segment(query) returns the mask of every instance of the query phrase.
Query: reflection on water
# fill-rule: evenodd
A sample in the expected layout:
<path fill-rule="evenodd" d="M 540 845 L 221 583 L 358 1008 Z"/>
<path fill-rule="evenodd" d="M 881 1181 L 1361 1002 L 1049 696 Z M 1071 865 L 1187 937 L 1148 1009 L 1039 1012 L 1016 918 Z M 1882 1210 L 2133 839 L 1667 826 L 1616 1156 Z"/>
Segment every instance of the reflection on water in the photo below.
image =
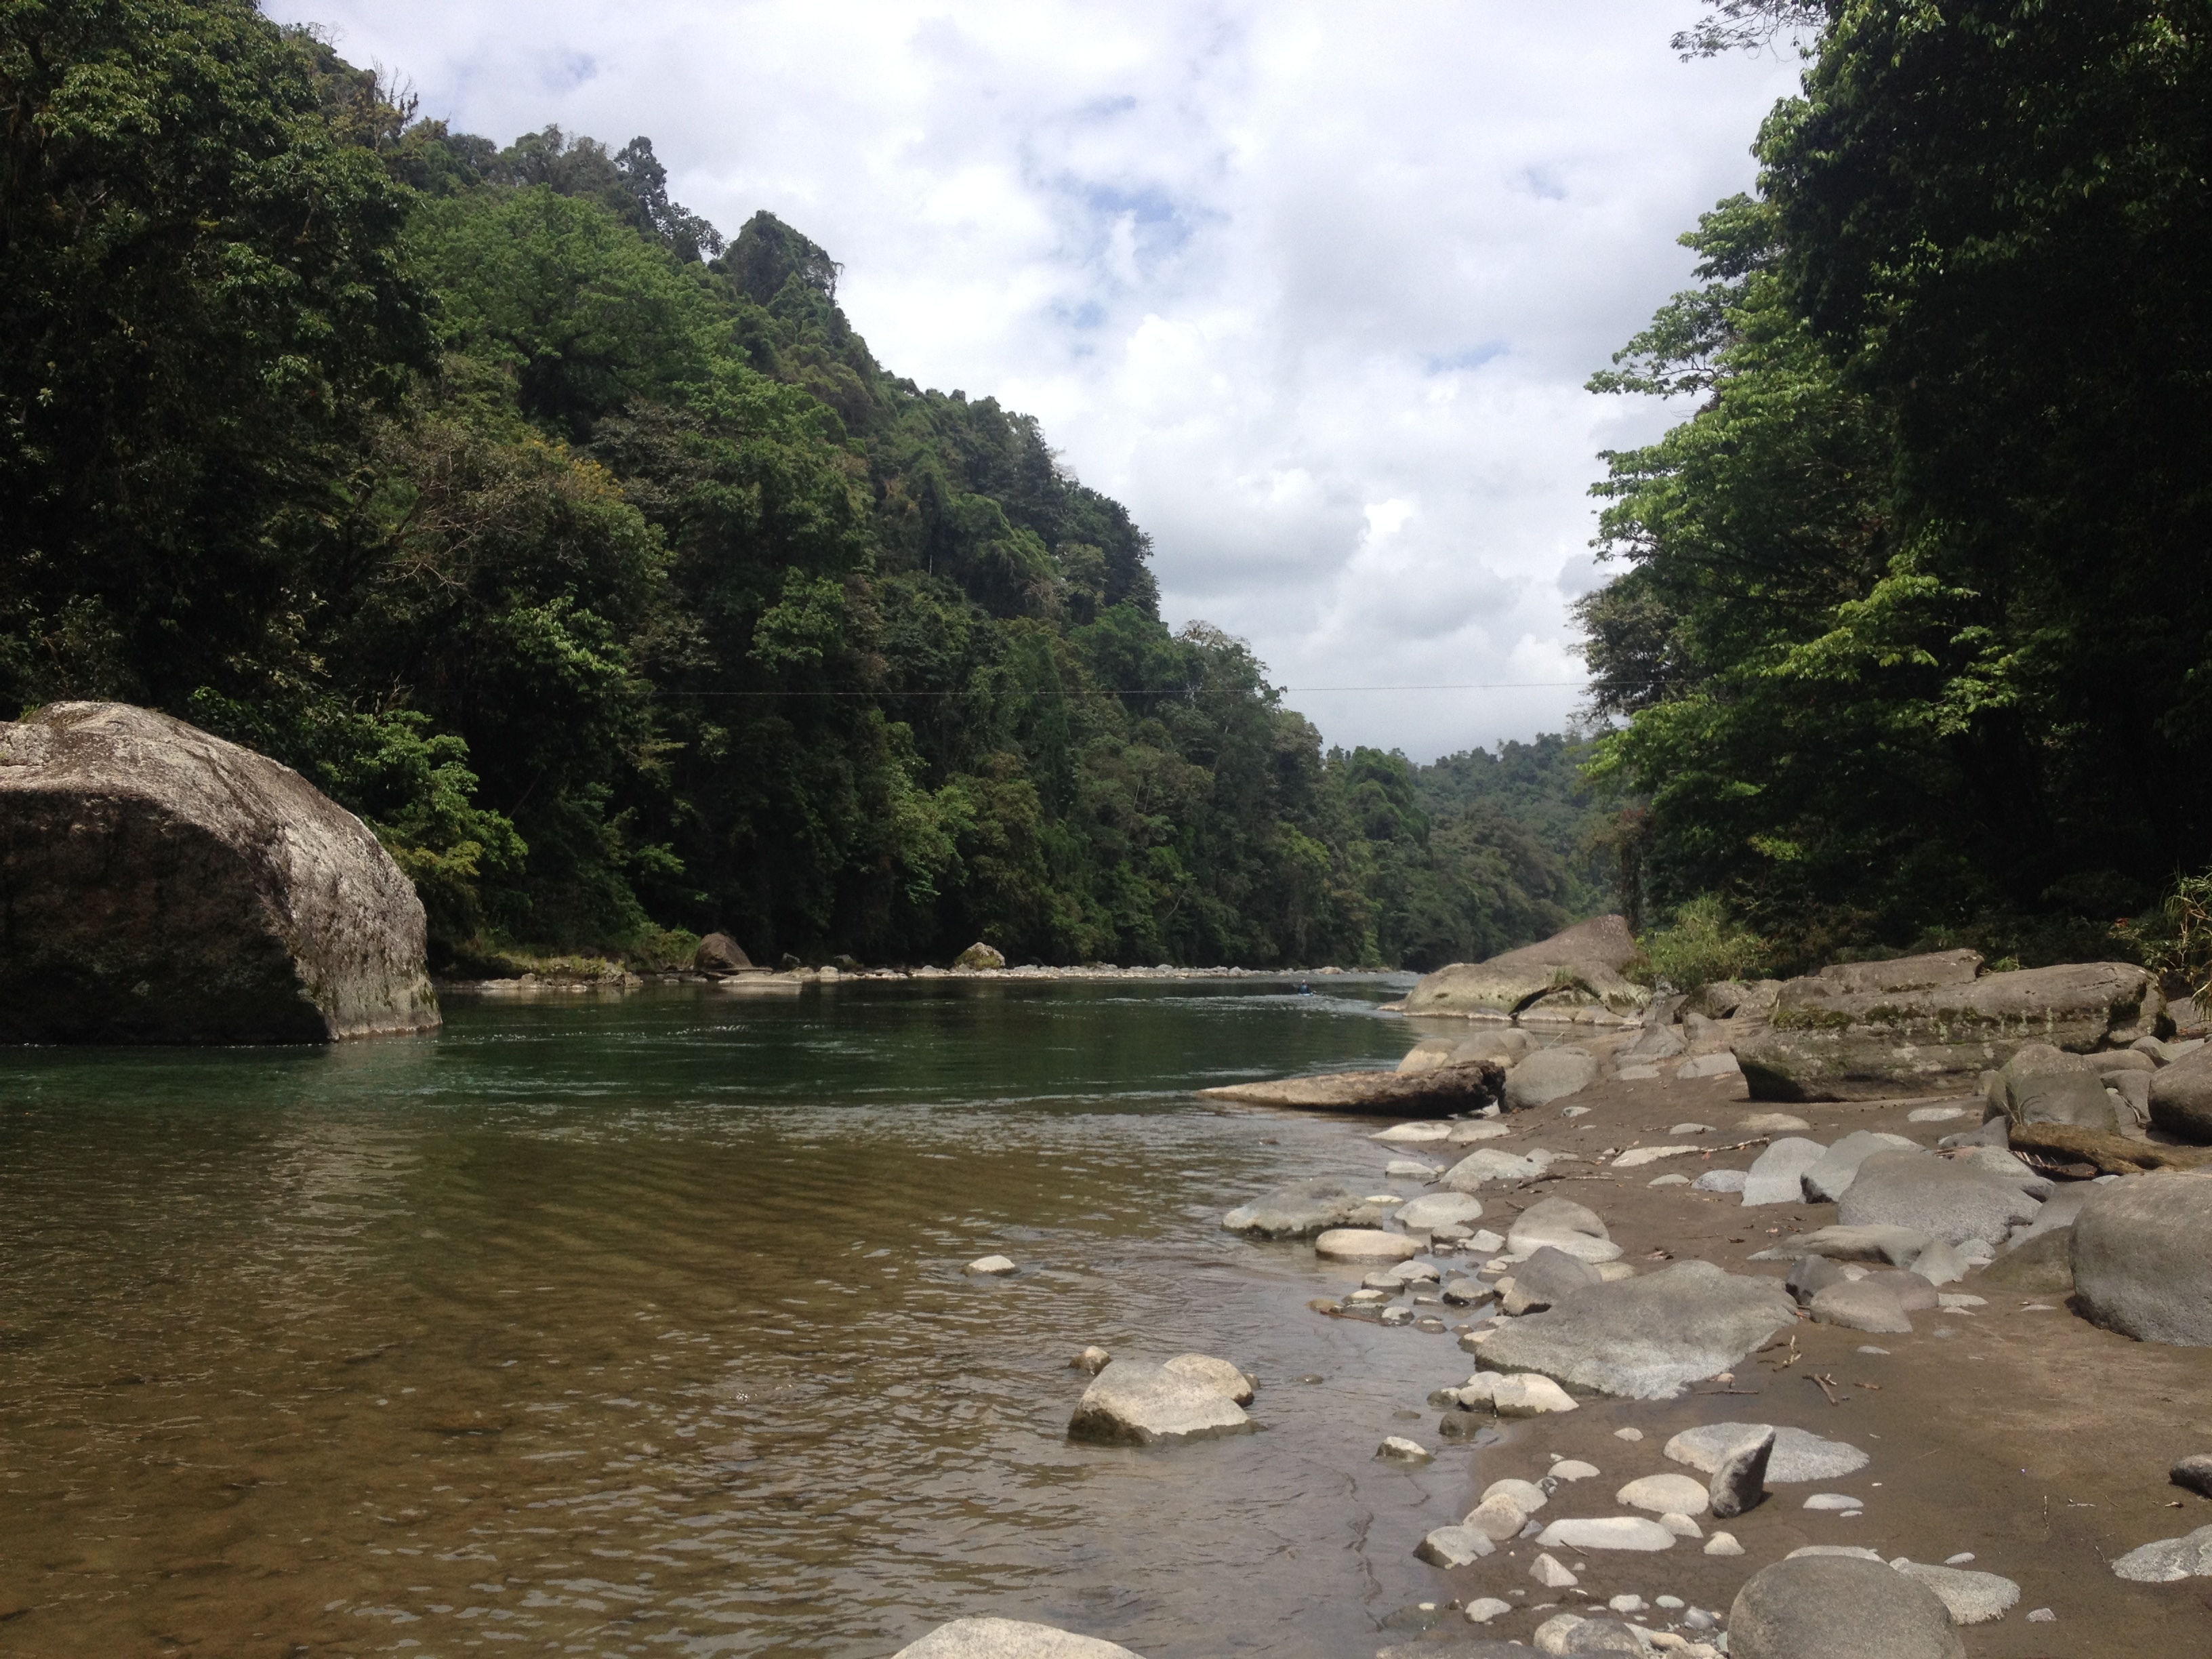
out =
<path fill-rule="evenodd" d="M 1422 1533 L 1465 1507 L 1466 1461 L 1409 1472 L 1371 1459 L 1398 1410 L 1466 1369 L 1448 1339 L 1317 1320 L 1303 1304 L 1343 1277 L 1297 1246 L 1251 1247 L 1218 1231 L 1218 1212 L 1261 1185 L 1307 1173 L 1379 1173 L 1388 1156 L 1342 1124 L 1211 1110 L 1188 1092 L 1214 1079 L 1397 1056 L 1413 1033 L 1373 1011 L 1380 984 L 1302 998 L 1249 985 L 852 986 L 779 1001 L 684 992 L 453 1006 L 444 1034 L 309 1052 L 19 1052 L 0 1065 L 0 1649 L 42 1655 L 446 1653 L 511 1641 L 568 1653 L 886 1654 L 945 1618 L 976 1611 L 1042 1618 L 1127 1643 L 1150 1656 L 1360 1651 L 1382 1615 L 1433 1586 L 1409 1552 Z M 1069 1446 L 1062 1431 L 1083 1380 L 1066 1360 L 1091 1341 L 1127 1353 L 1221 1352 L 1261 1376 L 1263 1434 L 1161 1455 Z M 969 1281 L 960 1264 L 996 1249 L 1024 1264 L 1012 1281 Z"/>

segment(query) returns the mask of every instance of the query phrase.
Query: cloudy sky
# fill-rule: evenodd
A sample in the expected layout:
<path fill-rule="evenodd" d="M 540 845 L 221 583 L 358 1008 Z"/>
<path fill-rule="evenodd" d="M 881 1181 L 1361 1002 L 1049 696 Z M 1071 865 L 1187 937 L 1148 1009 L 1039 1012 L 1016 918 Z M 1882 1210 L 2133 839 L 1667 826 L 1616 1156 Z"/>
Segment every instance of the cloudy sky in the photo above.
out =
<path fill-rule="evenodd" d="M 1170 623 L 1202 618 L 1248 639 L 1330 740 L 1401 747 L 1416 759 L 1561 726 L 1577 706 L 1580 661 L 1566 605 L 1600 579 L 1589 553 L 1597 451 L 1644 441 L 1680 411 L 1588 395 L 1581 385 L 1687 276 L 1674 235 L 1754 173 L 1747 149 L 1765 110 L 1795 86 L 1795 60 L 1771 54 L 1681 64 L 1667 40 L 1696 15 L 1696 0 L 1396 0 L 1389 5 L 1306 0 L 268 0 L 273 15 L 328 27 L 345 56 L 412 82 L 424 112 L 504 141 L 550 123 L 617 144 L 645 133 L 672 172 L 672 194 L 729 231 L 766 206 L 844 263 L 842 303 L 892 371 L 1036 413 L 1077 476 L 1125 501 L 1151 533 Z M 1360 692 L 1324 688 L 1499 684 L 1522 689 Z"/>

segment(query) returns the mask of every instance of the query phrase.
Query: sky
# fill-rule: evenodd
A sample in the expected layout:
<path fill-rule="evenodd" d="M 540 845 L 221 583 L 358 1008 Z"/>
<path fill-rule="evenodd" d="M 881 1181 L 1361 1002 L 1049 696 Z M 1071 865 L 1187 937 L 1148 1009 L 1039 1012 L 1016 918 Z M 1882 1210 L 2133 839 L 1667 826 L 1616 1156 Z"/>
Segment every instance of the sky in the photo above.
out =
<path fill-rule="evenodd" d="M 413 88 L 422 113 L 504 142 L 550 124 L 617 145 L 645 134 L 670 172 L 672 196 L 729 232 L 766 207 L 842 262 L 840 303 L 891 372 L 1035 414 L 1074 476 L 1125 502 L 1148 532 L 1170 624 L 1201 619 L 1247 640 L 1328 742 L 1401 749 L 1416 760 L 1562 728 L 1578 710 L 1583 671 L 1570 605 L 1616 568 L 1592 558 L 1598 452 L 1645 443 L 1686 410 L 1582 389 L 1690 272 L 1676 236 L 1717 199 L 1752 186 L 1759 121 L 1797 82 L 1790 51 L 1681 64 L 1667 42 L 1698 15 L 1697 0 L 1396 0 L 1389 5 L 1304 0 L 266 0 L 270 15 L 327 29 L 343 55 Z"/>

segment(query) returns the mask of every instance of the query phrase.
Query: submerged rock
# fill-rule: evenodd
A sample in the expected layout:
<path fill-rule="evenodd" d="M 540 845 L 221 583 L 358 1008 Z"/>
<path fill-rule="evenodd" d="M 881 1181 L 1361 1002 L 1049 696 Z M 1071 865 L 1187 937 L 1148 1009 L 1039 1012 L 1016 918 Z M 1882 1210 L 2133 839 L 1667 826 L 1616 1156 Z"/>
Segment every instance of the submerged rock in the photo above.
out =
<path fill-rule="evenodd" d="M 1342 1181 L 1323 1178 L 1290 1182 L 1225 1213 L 1221 1224 L 1227 1230 L 1261 1238 L 1294 1238 L 1312 1237 L 1332 1228 L 1351 1225 L 1367 1218 L 1370 1207 L 1362 1194 Z"/>
<path fill-rule="evenodd" d="M 1152 1363 L 1121 1359 L 1109 1364 L 1088 1386 L 1070 1421 L 1070 1438 L 1101 1443 L 1146 1445 L 1169 1443 L 1252 1431 L 1254 1425 L 1241 1407 L 1216 1388 Z"/>
<path fill-rule="evenodd" d="M 1778 1280 L 1733 1275 L 1704 1261 L 1680 1261 L 1640 1277 L 1587 1287 L 1555 1309 L 1516 1320 L 1483 1344 L 1484 1362 L 1502 1370 L 1534 1371 L 1582 1389 L 1636 1398 L 1671 1399 L 1692 1382 L 1732 1367 L 1779 1328 L 1795 1322 L 1796 1307 Z"/>
<path fill-rule="evenodd" d="M 1079 1635 L 1042 1624 L 995 1618 L 967 1618 L 945 1624 L 898 1651 L 892 1659 L 1138 1659 L 1131 1650 L 1104 1640 Z"/>
<path fill-rule="evenodd" d="M 0 891 L 5 891 L 6 927 L 0 929 L 0 1042 L 180 1044 L 320 1043 L 353 1036 L 432 1030 L 441 1020 L 425 968 L 426 917 L 412 884 L 366 826 L 286 766 L 161 714 L 116 702 L 51 703 L 21 722 L 0 725 Z"/>

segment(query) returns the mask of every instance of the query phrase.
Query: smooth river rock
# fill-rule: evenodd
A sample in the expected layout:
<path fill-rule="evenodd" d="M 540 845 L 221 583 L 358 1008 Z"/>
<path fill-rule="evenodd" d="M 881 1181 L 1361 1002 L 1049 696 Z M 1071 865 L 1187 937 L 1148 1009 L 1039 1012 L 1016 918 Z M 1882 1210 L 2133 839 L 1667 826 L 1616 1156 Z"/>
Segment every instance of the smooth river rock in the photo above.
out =
<path fill-rule="evenodd" d="M 1416 1073 L 1381 1071 L 1334 1072 L 1288 1079 L 1261 1080 L 1212 1087 L 1198 1091 L 1206 1097 L 1281 1108 L 1391 1115 L 1479 1109 L 1496 1100 L 1503 1070 L 1494 1060 L 1468 1064 L 1455 1063 Z"/>
<path fill-rule="evenodd" d="M 1583 1519 L 1564 1519 L 1550 1523 L 1534 1540 L 1540 1547 L 1569 1547 L 1587 1551 L 1616 1550 L 1652 1552 L 1671 1548 L 1677 1535 L 1658 1522 L 1642 1516 L 1615 1516 Z"/>
<path fill-rule="evenodd" d="M 2121 1578 L 2140 1583 L 2154 1583 L 2175 1582 L 2186 1577 L 2212 1576 L 2212 1525 L 2203 1526 L 2181 1537 L 2154 1541 L 2128 1552 L 2112 1561 L 2112 1570 Z"/>
<path fill-rule="evenodd" d="M 2212 1145 L 2212 1047 L 2204 1047 L 2160 1069 L 2150 1079 L 2148 1091 L 2149 1119 L 2154 1126 L 2186 1142 Z"/>
<path fill-rule="evenodd" d="M 1183 1353 L 1164 1362 L 1164 1370 L 1215 1390 L 1241 1407 L 1251 1404 L 1255 1395 L 1255 1385 L 1252 1378 L 1230 1362 L 1215 1357 L 1195 1353 Z"/>
<path fill-rule="evenodd" d="M 1323 1259 L 1357 1262 L 1371 1261 L 1395 1262 L 1409 1260 L 1421 1252 L 1420 1242 L 1406 1235 L 1388 1232 L 1376 1229 L 1350 1228 L 1326 1231 L 1315 1240 L 1316 1255 Z"/>
<path fill-rule="evenodd" d="M 1483 1205 L 1475 1198 L 1458 1191 L 1427 1194 L 1407 1202 L 1395 1212 L 1395 1218 L 1410 1231 L 1429 1231 L 1446 1225 L 1462 1225 L 1483 1217 Z"/>
<path fill-rule="evenodd" d="M 1892 1288 L 1869 1279 L 1833 1283 L 1816 1291 L 1808 1305 L 1815 1322 L 1870 1334 L 1909 1334 L 1914 1329 L 1900 1299 Z"/>
<path fill-rule="evenodd" d="M 1494 1148 L 1481 1146 L 1447 1170 L 1436 1184 L 1449 1191 L 1471 1194 L 1490 1181 L 1517 1182 L 1533 1179 L 1543 1172 L 1543 1165 L 1529 1159 Z"/>
<path fill-rule="evenodd" d="M 1547 1247 L 1591 1264 L 1616 1261 L 1623 1255 L 1622 1248 L 1611 1240 L 1606 1224 L 1592 1210 L 1569 1199 L 1546 1198 L 1528 1207 L 1513 1223 L 1508 1237 L 1510 1251 L 1516 1256 L 1532 1256 Z"/>
<path fill-rule="evenodd" d="M 1956 1246 L 1976 1242 L 1993 1247 L 2003 1242 L 2014 1225 L 2034 1220 L 2039 1205 L 2004 1177 L 1974 1164 L 1961 1164 L 1923 1151 L 1877 1152 L 1861 1162 L 1856 1176 L 1838 1205 L 1838 1222 L 1848 1226 L 1885 1225 L 1911 1229 Z"/>
<path fill-rule="evenodd" d="M 1778 1279 L 1730 1275 L 1712 1263 L 1678 1261 L 1650 1274 L 1585 1288 L 1559 1307 L 1514 1321 L 1482 1345 L 1483 1363 L 1500 1370 L 1537 1372 L 1583 1390 L 1638 1398 L 1672 1399 L 1694 1382 L 1731 1368 L 1778 1330 L 1796 1322 L 1796 1306 Z"/>
<path fill-rule="evenodd" d="M 1527 1110 L 1579 1092 L 1597 1078 L 1597 1060 L 1585 1050 L 1572 1046 L 1537 1050 L 1516 1064 L 1505 1074 L 1503 1099 L 1508 1111 Z"/>
<path fill-rule="evenodd" d="M 196 1044 L 324 1043 L 349 1037 L 433 1030 L 441 1019 L 425 966 L 426 917 L 412 884 L 366 826 L 286 766 L 164 714 L 118 702 L 51 703 L 19 723 L 0 724 L 0 890 L 6 910 L 0 933 L 0 1042 Z"/>
<path fill-rule="evenodd" d="M 2021 1588 L 2015 1582 L 1994 1573 L 1917 1563 L 1899 1556 L 1888 1564 L 1893 1569 L 1927 1586 L 1943 1601 L 1954 1624 L 1962 1626 L 1997 1620 L 2021 1599 Z"/>
<path fill-rule="evenodd" d="M 2166 1172 L 2126 1177 L 2102 1185 L 2081 1206 L 2072 1226 L 2071 1264 L 2076 1301 L 2094 1322 L 2139 1340 L 2181 1346 L 2212 1346 L 2212 1174 Z"/>
<path fill-rule="evenodd" d="M 1090 1383 L 1073 1415 L 1068 1431 L 1072 1439 L 1103 1443 L 1153 1445 L 1249 1432 L 1255 1425 L 1242 1408 L 1218 1389 L 1151 1362 L 1115 1359 Z"/>
<path fill-rule="evenodd" d="M 1615 1501 L 1626 1506 L 1659 1515 L 1675 1513 L 1693 1516 L 1706 1512 L 1711 1495 L 1705 1485 L 1685 1475 L 1666 1473 L 1644 1476 L 1623 1486 L 1615 1494 Z"/>
<path fill-rule="evenodd" d="M 1881 1132 L 1855 1131 L 1833 1144 L 1820 1159 L 1802 1174 L 1803 1194 L 1813 1201 L 1836 1202 L 1852 1183 L 1863 1160 L 1875 1152 L 1887 1150 L 1918 1150 L 1918 1143 L 1903 1136 Z"/>
<path fill-rule="evenodd" d="M 1821 1143 L 1798 1137 L 1785 1137 L 1773 1140 L 1753 1164 L 1742 1186 L 1742 1202 L 1746 1206 L 1805 1203 L 1802 1178 L 1830 1150 Z"/>
<path fill-rule="evenodd" d="M 1729 1659 L 1965 1659 L 1966 1650 L 1944 1603 L 1931 1589 L 1879 1561 L 1844 1555 L 1796 1555 L 1764 1568 L 1744 1584 L 1733 1602 L 1728 1623 Z"/>
<path fill-rule="evenodd" d="M 995 1618 L 966 1618 L 944 1625 L 897 1651 L 893 1659 L 1137 1659 L 1132 1650 L 1101 1639 L 1082 1636 L 1041 1624 Z"/>
<path fill-rule="evenodd" d="M 1597 1269 L 1588 1262 L 1547 1244 L 1537 1249 L 1528 1260 L 1516 1265 L 1510 1279 L 1501 1281 L 1502 1307 L 1505 1315 L 1516 1316 L 1555 1305 L 1576 1291 L 1602 1281 Z"/>

